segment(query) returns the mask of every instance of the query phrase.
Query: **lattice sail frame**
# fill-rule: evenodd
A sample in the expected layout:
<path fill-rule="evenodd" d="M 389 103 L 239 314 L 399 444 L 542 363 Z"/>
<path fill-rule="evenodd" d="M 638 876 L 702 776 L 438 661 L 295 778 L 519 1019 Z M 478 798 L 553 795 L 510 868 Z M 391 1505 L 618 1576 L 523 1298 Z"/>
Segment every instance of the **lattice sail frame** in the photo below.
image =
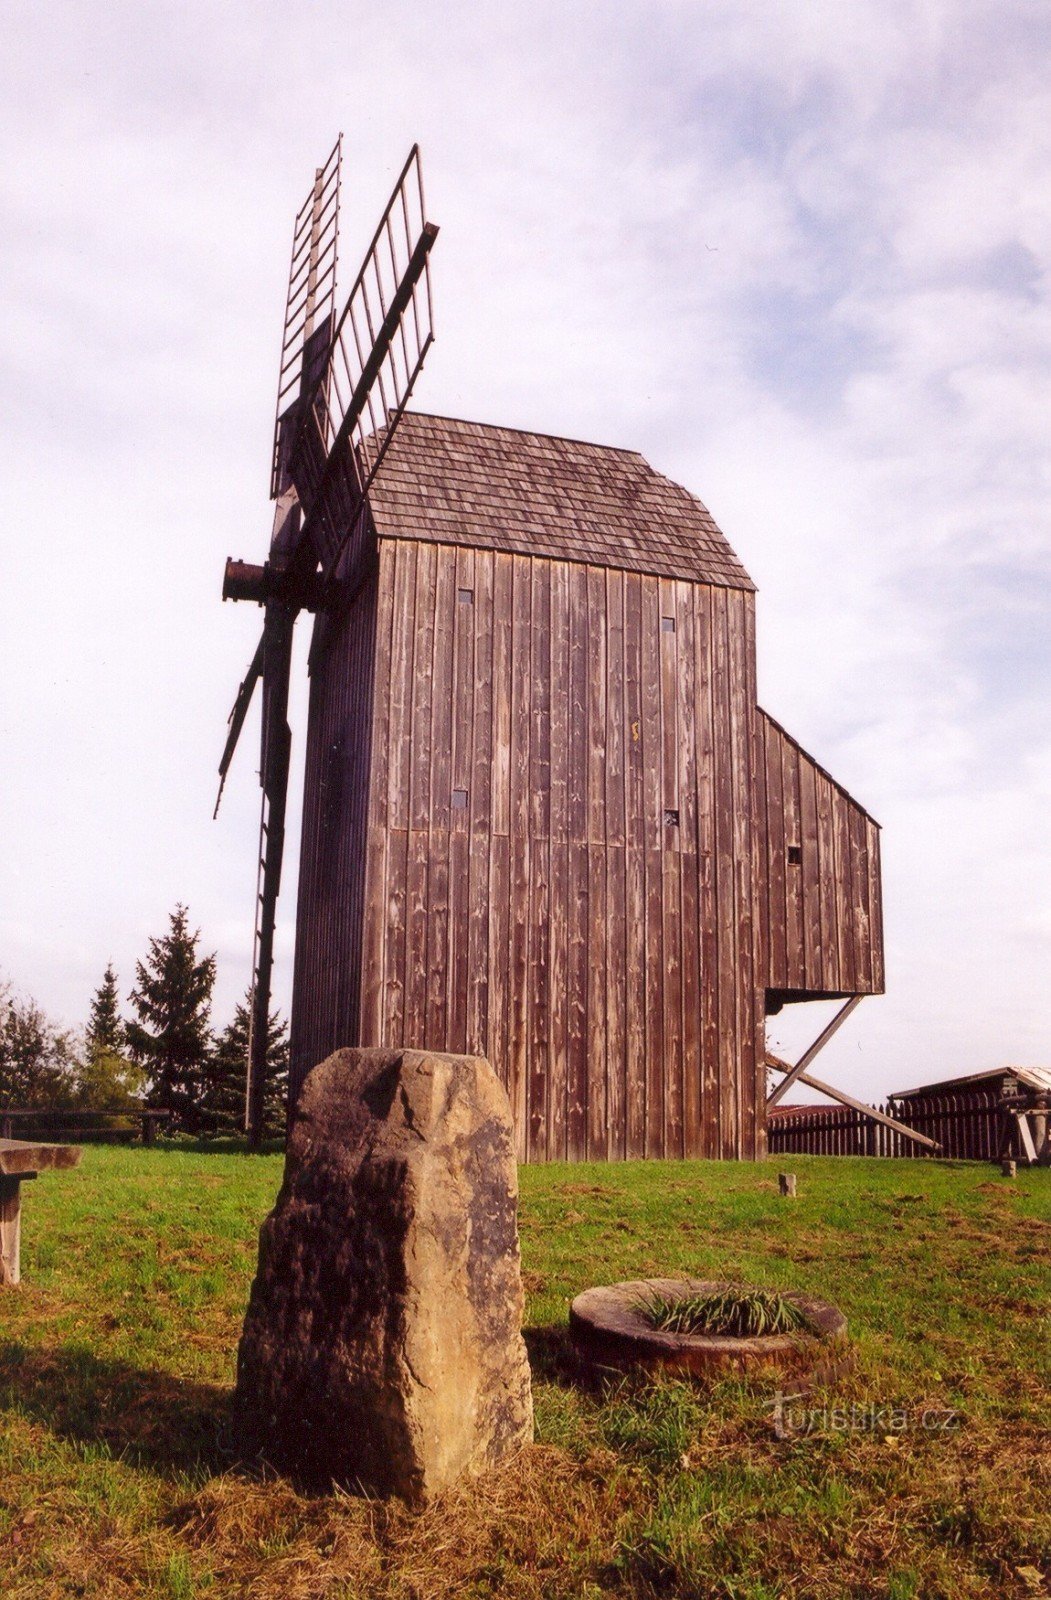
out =
<path fill-rule="evenodd" d="M 304 400 L 288 465 L 305 513 L 305 530 L 326 579 L 332 576 L 362 512 L 365 498 L 407 403 L 434 336 L 429 254 L 438 229 L 427 221 L 419 147 L 414 145 L 397 181 L 332 336 L 328 361 L 312 393 Z"/>
<path fill-rule="evenodd" d="M 341 134 L 296 217 L 282 342 L 271 468 L 271 498 L 277 502 L 269 559 L 248 588 L 242 580 L 224 587 L 224 597 L 260 599 L 264 606 L 263 636 L 235 701 L 221 763 L 219 796 L 257 681 L 262 683 L 263 703 L 260 775 L 262 794 L 247 1068 L 246 1127 L 254 1145 L 262 1135 L 274 935 L 282 865 L 291 737 L 287 719 L 292 633 L 297 612 L 307 603 L 303 583 L 319 564 L 323 581 L 333 577 L 348 541 L 368 524 L 368 493 L 434 337 L 428 256 L 439 230 L 426 221 L 420 152 L 413 145 L 337 324 L 334 317 L 342 147 Z"/>
<path fill-rule="evenodd" d="M 304 355 L 309 343 L 316 347 L 315 330 L 325 329 L 325 349 L 334 309 L 338 260 L 338 237 L 342 158 L 342 133 L 324 164 L 316 170 L 314 183 L 295 219 L 288 291 L 284 321 L 275 416 L 270 497 L 274 500 L 282 490 L 282 427 L 290 410 L 295 408 L 304 387 L 304 374 L 310 390 L 316 386 L 318 374 L 304 371 Z"/>

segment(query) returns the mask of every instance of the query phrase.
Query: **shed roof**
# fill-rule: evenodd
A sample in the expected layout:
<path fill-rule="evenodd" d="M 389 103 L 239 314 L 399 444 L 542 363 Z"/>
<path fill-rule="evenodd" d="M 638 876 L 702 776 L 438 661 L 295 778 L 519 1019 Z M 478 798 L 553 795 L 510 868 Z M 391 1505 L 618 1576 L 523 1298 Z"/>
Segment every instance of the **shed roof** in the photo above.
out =
<path fill-rule="evenodd" d="M 968 1074 L 896 1092 L 892 1097 L 896 1100 L 936 1093 L 957 1091 L 986 1086 L 993 1088 L 999 1081 L 1015 1080 L 1023 1086 L 1042 1092 L 1051 1091 L 1051 1068 L 1038 1067 L 1004 1066 L 976 1073 Z"/>
<path fill-rule="evenodd" d="M 753 589 L 750 578 L 703 503 L 687 490 L 654 470 L 638 452 L 414 412 L 405 412 L 368 497 L 379 536 L 458 544 L 619 568 L 733 588 Z"/>

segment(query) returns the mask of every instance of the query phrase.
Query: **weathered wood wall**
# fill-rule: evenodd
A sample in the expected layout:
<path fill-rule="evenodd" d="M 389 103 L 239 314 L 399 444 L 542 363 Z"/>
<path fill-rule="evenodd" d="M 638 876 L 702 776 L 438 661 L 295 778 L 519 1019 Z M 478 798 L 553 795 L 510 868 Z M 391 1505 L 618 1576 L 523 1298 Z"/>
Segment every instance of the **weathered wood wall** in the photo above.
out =
<path fill-rule="evenodd" d="M 368 801 L 376 637 L 377 570 L 374 563 L 363 565 L 363 582 L 312 673 L 307 743 L 293 989 L 291 1082 L 296 1088 L 308 1070 L 336 1049 L 357 1041 L 360 1022 L 360 979 L 365 869 L 364 843 Z"/>
<path fill-rule="evenodd" d="M 752 593 L 570 562 L 403 540 L 379 540 L 378 582 L 364 592 L 315 675 L 307 767 L 293 1038 L 293 1081 L 338 1043 L 407 1045 L 486 1054 L 508 1087 L 524 1159 L 758 1155 L 763 1152 L 762 972 L 758 967 L 758 865 L 751 762 L 756 734 Z"/>
<path fill-rule="evenodd" d="M 768 989 L 782 1000 L 883 993 L 884 973 L 878 824 L 770 717 L 760 710 L 756 722 L 756 803 L 760 837 L 767 841 L 760 860 L 762 921 L 766 934 L 763 961 Z"/>

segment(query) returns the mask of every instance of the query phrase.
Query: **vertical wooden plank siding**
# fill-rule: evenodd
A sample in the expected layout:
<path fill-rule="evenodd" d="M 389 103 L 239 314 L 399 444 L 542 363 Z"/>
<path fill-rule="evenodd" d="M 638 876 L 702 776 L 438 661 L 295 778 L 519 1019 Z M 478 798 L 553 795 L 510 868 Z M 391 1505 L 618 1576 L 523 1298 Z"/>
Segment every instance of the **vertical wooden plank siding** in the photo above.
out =
<path fill-rule="evenodd" d="M 725 591 L 712 589 L 711 663 L 714 744 L 714 836 L 713 869 L 715 889 L 716 982 L 719 1056 L 716 1076 L 718 1153 L 726 1158 L 735 1155 L 738 1137 L 734 1057 L 737 1046 L 737 967 L 735 899 L 733 866 L 734 806 L 732 759 L 728 623 Z"/>
<path fill-rule="evenodd" d="M 385 845 L 383 821 L 369 827 L 370 794 L 376 797 L 377 818 L 386 807 L 370 784 L 374 753 L 377 771 L 386 767 L 385 735 L 376 740 L 372 704 L 377 662 L 388 662 L 393 634 L 392 601 L 373 564 L 330 640 L 311 682 L 295 957 L 290 1076 L 293 1094 L 310 1068 L 343 1044 L 355 1042 L 361 1030 L 363 987 L 370 1007 L 378 1005 L 384 951 L 374 919 L 364 915 L 367 854 L 372 833 L 381 855 Z M 374 872 L 387 870 L 383 859 L 372 863 Z"/>
<path fill-rule="evenodd" d="M 628 1158 L 642 1157 L 646 1152 L 646 1024 L 647 976 L 644 910 L 645 854 L 643 835 L 644 798 L 643 794 L 642 685 L 639 663 L 642 649 L 642 578 L 633 572 L 625 574 L 625 856 L 626 886 L 625 931 L 626 955 L 625 1026 L 626 1040 L 625 1145 Z"/>
<path fill-rule="evenodd" d="M 754 595 L 748 591 L 727 591 L 730 601 L 730 628 L 731 711 L 733 732 L 734 851 L 737 969 L 737 1054 L 739 1147 L 745 1156 L 754 1160 L 764 1152 L 765 1098 L 765 1061 L 761 1075 L 756 1071 L 760 1055 L 765 1055 L 765 1029 L 759 1030 L 760 1010 L 757 1000 L 761 978 L 757 958 L 762 940 L 757 922 L 758 896 L 758 860 L 755 845 L 755 793 L 752 769 L 756 715 L 754 621 Z"/>
<path fill-rule="evenodd" d="M 549 563 L 533 563 L 531 573 L 531 623 L 521 648 L 529 667 L 529 709 L 530 723 L 528 797 L 529 871 L 527 921 L 529 946 L 528 965 L 528 1006 L 525 1046 L 528 1076 L 528 1149 L 545 1147 L 549 1116 L 548 1097 L 550 1082 L 550 830 L 551 780 L 551 592 Z"/>
<path fill-rule="evenodd" d="M 697 720 L 694 591 L 692 584 L 676 582 L 672 598 L 676 642 L 677 706 L 678 847 L 676 861 L 679 878 L 681 1001 L 681 1144 L 684 1157 L 699 1154 L 701 1136 L 701 943 L 699 917 L 698 793 Z"/>
<path fill-rule="evenodd" d="M 763 940 L 766 988 L 789 998 L 883 993 L 883 954 L 879 878 L 879 828 L 872 818 L 765 713 L 758 711 L 755 738 L 756 798 L 760 845 L 760 876 L 766 883 L 759 902 L 767 923 Z"/>
<path fill-rule="evenodd" d="M 471 622 L 473 629 L 473 653 L 470 666 L 473 684 L 473 713 L 468 784 L 469 793 L 470 845 L 468 905 L 467 980 L 468 987 L 466 1052 L 484 1055 L 488 1047 L 490 995 L 489 972 L 491 897 L 491 830 L 493 811 L 493 738 L 495 725 L 494 686 L 494 557 L 492 551 L 474 551 L 475 577 Z"/>
<path fill-rule="evenodd" d="M 549 1159 L 565 1159 L 568 1145 L 568 938 L 569 916 L 569 706 L 566 692 L 552 693 L 550 704 L 551 793 L 550 797 L 549 1022 L 549 1068 L 547 1137 L 544 1148 Z M 570 671 L 569 570 L 564 563 L 551 564 L 550 659 L 552 686 L 568 684 Z"/>
<path fill-rule="evenodd" d="M 766 1103 L 768 1075 L 766 1061 L 766 998 L 765 987 L 767 935 L 764 873 L 765 855 L 761 826 L 760 785 L 753 787 L 749 821 L 750 833 L 749 850 L 752 863 L 750 948 L 751 954 L 751 1013 L 752 1043 L 744 1058 L 752 1064 L 752 1086 L 744 1095 L 752 1110 L 752 1157 L 759 1161 L 767 1154 Z M 745 755 L 747 761 L 752 761 L 756 752 L 760 717 L 757 701 L 756 666 L 756 608 L 754 595 L 747 595 L 745 603 L 744 649 L 745 697 L 749 715 Z"/>
<path fill-rule="evenodd" d="M 530 836 L 529 753 L 531 726 L 530 632 L 532 599 L 530 563 L 514 559 L 511 570 L 511 642 L 508 696 L 510 705 L 509 910 L 510 949 L 507 972 L 508 1051 L 503 1074 L 509 1095 L 521 1154 L 528 1152 L 528 1110 L 529 942 Z M 449 559 L 447 551 L 441 550 L 442 559 Z"/>
<path fill-rule="evenodd" d="M 627 1023 L 628 979 L 626 925 L 626 799 L 625 744 L 626 733 L 624 573 L 611 569 L 604 572 L 608 660 L 606 738 L 604 766 L 606 862 L 606 982 L 608 995 L 606 1049 L 607 1079 L 607 1153 L 610 1159 L 623 1159 L 627 1153 Z"/>
<path fill-rule="evenodd" d="M 759 874 L 754 751 L 762 747 L 764 794 L 779 794 L 790 777 L 756 723 L 751 593 L 575 563 L 422 542 L 380 540 L 376 580 L 332 643 L 313 686 L 297 955 L 296 1072 L 346 1043 L 474 1051 L 487 1055 L 509 1090 L 520 1156 L 528 1160 L 678 1156 L 754 1156 L 762 1147 L 761 1070 L 755 1012 L 764 973 L 754 950 L 773 895 L 789 903 L 783 880 Z M 849 818 L 834 835 L 868 885 L 873 869 Z"/>
<path fill-rule="evenodd" d="M 568 570 L 569 608 L 569 677 L 562 691 L 568 702 L 567 852 L 568 856 L 567 918 L 567 1001 L 566 1034 L 567 1081 L 566 1139 L 568 1159 L 578 1160 L 586 1157 L 588 1064 L 587 1016 L 587 962 L 588 884 L 587 861 L 588 797 L 587 785 L 589 752 L 587 728 L 588 698 L 587 568 L 573 563 Z"/>

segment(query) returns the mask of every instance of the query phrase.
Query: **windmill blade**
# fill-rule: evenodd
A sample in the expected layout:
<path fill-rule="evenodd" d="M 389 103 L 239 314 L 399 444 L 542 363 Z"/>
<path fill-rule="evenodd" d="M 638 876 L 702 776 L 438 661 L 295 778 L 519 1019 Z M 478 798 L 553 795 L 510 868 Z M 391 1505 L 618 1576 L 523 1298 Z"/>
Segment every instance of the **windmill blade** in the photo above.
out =
<path fill-rule="evenodd" d="M 277 902 L 282 872 L 291 736 L 287 715 L 295 609 L 275 602 L 268 605 L 261 644 L 263 652 L 263 714 L 260 775 L 262 794 L 248 1055 L 245 1126 L 253 1146 L 258 1144 L 262 1135 L 266 1077 L 266 1060 Z"/>
<path fill-rule="evenodd" d="M 217 817 L 227 775 L 253 695 L 256 684 L 263 670 L 265 632 L 259 642 L 245 677 L 240 685 L 228 721 L 228 734 L 219 766 L 220 782 L 212 820 Z"/>
<path fill-rule="evenodd" d="M 314 183 L 295 220 L 276 402 L 270 497 L 275 500 L 289 485 L 288 456 L 303 397 L 313 395 L 324 370 L 332 329 L 338 255 L 338 225 L 341 177 L 342 133 L 324 164 L 316 170 Z"/>
<path fill-rule="evenodd" d="M 283 334 L 271 466 L 271 498 L 277 501 L 268 561 L 261 567 L 227 561 L 223 598 L 256 600 L 264 606 L 263 636 L 235 702 L 220 770 L 220 795 L 257 681 L 262 680 L 261 808 L 245 1124 L 252 1144 L 262 1135 L 275 924 L 282 869 L 291 736 L 287 718 L 293 627 L 299 609 L 319 609 L 348 539 L 368 524 L 367 494 L 433 340 L 429 253 L 439 230 L 426 220 L 419 149 L 412 147 L 337 323 L 334 313 L 341 155 L 341 137 L 316 177 L 295 224 Z"/>
<path fill-rule="evenodd" d="M 304 532 L 326 578 L 331 576 L 358 520 L 368 490 L 410 396 L 434 336 L 429 255 L 439 229 L 426 220 L 420 152 L 414 145 L 396 184 L 335 329 L 326 370 L 302 408 L 287 465 L 304 511 Z"/>

